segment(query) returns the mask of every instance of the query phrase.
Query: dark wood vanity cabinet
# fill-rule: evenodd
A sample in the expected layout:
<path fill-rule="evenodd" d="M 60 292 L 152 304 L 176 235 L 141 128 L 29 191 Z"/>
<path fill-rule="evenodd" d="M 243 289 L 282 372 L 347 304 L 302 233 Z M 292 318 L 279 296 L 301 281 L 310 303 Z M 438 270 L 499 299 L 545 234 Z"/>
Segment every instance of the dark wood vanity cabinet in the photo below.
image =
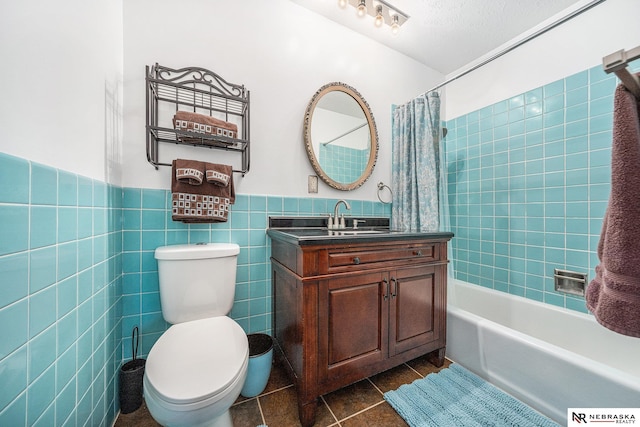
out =
<path fill-rule="evenodd" d="M 300 420 L 304 427 L 314 424 L 317 399 L 322 395 L 430 352 L 432 363 L 441 366 L 444 361 L 446 332 L 446 245 L 452 234 L 435 233 L 428 238 L 353 239 L 341 242 L 331 239 L 310 244 L 278 238 L 277 234 L 272 236 L 272 270 L 274 314 L 273 327 L 277 350 L 296 382 Z"/>

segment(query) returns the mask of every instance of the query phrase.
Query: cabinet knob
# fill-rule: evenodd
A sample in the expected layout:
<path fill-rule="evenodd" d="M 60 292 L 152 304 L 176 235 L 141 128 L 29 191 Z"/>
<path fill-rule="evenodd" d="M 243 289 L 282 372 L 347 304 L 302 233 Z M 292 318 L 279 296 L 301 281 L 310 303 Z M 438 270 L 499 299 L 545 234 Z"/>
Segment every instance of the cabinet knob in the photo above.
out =
<path fill-rule="evenodd" d="M 414 255 L 418 256 L 422 256 L 423 254 L 421 250 L 417 250 L 419 251 L 415 251 L 414 254 Z"/>
<path fill-rule="evenodd" d="M 360 258 L 358 257 L 354 257 L 353 259 L 353 263 L 357 265 L 358 264 L 360 264 Z"/>

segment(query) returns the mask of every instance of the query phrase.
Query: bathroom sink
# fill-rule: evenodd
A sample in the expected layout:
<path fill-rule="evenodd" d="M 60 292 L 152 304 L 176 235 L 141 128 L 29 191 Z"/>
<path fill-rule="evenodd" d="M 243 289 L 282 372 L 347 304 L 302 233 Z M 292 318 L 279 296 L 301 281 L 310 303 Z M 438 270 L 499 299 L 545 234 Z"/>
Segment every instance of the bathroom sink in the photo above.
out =
<path fill-rule="evenodd" d="M 269 216 L 269 228 L 285 229 L 324 229 L 325 233 L 328 231 L 328 217 L 326 216 L 302 217 L 281 217 Z M 390 219 L 385 217 L 345 217 L 345 228 L 337 231 L 349 231 L 382 230 L 389 229 Z M 354 229 L 354 224 L 357 219 L 358 227 Z"/>
<path fill-rule="evenodd" d="M 389 233 L 388 229 L 387 231 L 379 230 L 334 230 L 335 235 L 359 235 L 372 234 L 376 234 Z"/>
<path fill-rule="evenodd" d="M 358 229 L 354 230 L 352 229 L 328 230 L 325 228 L 284 228 L 279 230 L 285 233 L 304 238 L 307 237 L 328 237 L 351 236 L 366 235 L 387 234 L 391 231 L 388 230 Z"/>

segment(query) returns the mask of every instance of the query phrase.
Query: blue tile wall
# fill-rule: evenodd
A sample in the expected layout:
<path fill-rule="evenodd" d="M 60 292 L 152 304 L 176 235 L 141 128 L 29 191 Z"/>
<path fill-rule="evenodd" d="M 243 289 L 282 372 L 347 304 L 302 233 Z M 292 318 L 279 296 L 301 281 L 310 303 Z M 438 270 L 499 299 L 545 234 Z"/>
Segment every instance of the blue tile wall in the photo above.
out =
<path fill-rule="evenodd" d="M 463 280 L 547 303 L 585 312 L 584 298 L 563 295 L 554 291 L 553 270 L 559 268 L 588 273 L 591 280 L 598 262 L 596 251 L 609 194 L 613 107 L 613 94 L 617 83 L 615 76 L 606 74 L 598 66 L 447 121 L 447 151 L 450 206 L 455 237 L 452 242 L 457 277 Z"/>
<path fill-rule="evenodd" d="M 0 345 L 0 371 L 4 388 L 0 396 L 0 426 L 30 425 L 57 426 L 111 426 L 118 410 L 117 376 L 122 357 L 121 344 L 121 309 L 120 302 L 122 275 L 121 189 L 101 182 L 0 153 L 0 273 L 0 324 L 4 326 Z"/>
<path fill-rule="evenodd" d="M 229 220 L 225 223 L 203 224 L 185 224 L 171 220 L 170 195 L 169 191 L 132 188 L 124 188 L 122 201 L 123 232 L 122 277 L 122 316 L 123 354 L 125 359 L 131 357 L 131 330 L 137 325 L 141 332 L 141 353 L 144 358 L 158 338 L 169 326 L 162 317 L 158 284 L 157 262 L 154 258 L 154 251 L 158 246 L 201 242 L 214 242 L 237 243 L 240 247 L 237 270 L 235 300 L 230 316 L 238 322 L 247 333 L 263 332 L 271 333 L 271 293 L 270 242 L 266 234 L 269 216 L 297 216 L 327 214 L 333 207 L 338 199 L 313 199 L 289 197 L 239 194 L 231 210 Z M 377 202 L 351 200 L 351 215 L 374 216 L 390 216 L 390 206 Z"/>

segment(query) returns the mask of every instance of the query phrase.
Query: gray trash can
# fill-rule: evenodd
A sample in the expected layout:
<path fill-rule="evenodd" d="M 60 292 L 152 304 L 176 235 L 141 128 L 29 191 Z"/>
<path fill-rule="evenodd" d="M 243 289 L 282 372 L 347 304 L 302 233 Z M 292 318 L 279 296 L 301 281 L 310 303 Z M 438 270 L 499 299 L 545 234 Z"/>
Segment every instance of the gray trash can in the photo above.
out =
<path fill-rule="evenodd" d="M 249 344 L 249 356 L 247 376 L 243 387 L 241 391 L 241 395 L 247 398 L 258 396 L 265 388 L 269 378 L 270 374 L 273 356 L 273 341 L 272 337 L 266 334 L 255 333 L 247 336 Z"/>

